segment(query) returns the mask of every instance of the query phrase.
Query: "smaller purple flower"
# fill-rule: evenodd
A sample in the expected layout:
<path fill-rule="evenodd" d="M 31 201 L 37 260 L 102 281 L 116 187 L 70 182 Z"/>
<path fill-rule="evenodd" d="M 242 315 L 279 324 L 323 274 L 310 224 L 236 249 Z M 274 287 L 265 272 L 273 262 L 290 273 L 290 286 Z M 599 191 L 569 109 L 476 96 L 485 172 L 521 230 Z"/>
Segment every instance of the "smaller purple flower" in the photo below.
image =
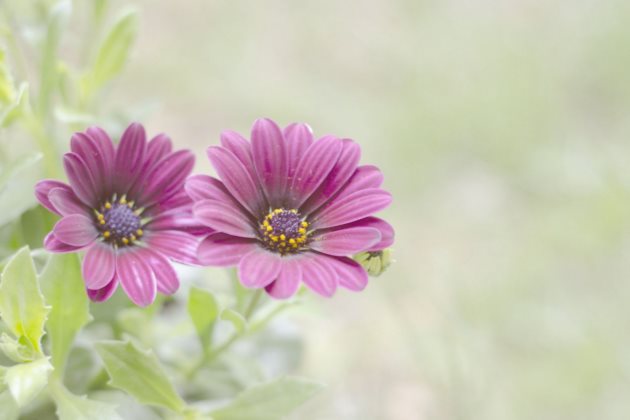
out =
<path fill-rule="evenodd" d="M 119 283 L 132 301 L 137 305 L 146 306 L 153 302 L 157 293 L 172 294 L 179 288 L 179 279 L 169 260 L 190 264 L 196 264 L 197 233 L 205 229 L 197 229 L 191 212 L 192 202 L 183 189 L 185 180 L 194 166 L 194 155 L 188 150 L 172 151 L 171 140 L 162 133 L 147 143 L 143 125 L 133 123 L 126 129 L 117 147 L 102 129 L 93 126 L 82 133 L 76 133 L 71 140 L 71 152 L 64 154 L 63 163 L 70 185 L 54 180 L 42 180 L 35 186 L 35 194 L 42 205 L 62 217 L 43 241 L 47 251 L 62 253 L 86 250 L 82 271 L 88 295 L 93 301 L 105 301 L 114 293 Z"/>
<path fill-rule="evenodd" d="M 199 244 L 198 257 L 202 264 L 228 267 L 237 265 L 240 282 L 246 287 L 263 288 L 274 298 L 287 298 L 294 295 L 301 283 L 323 296 L 333 296 L 338 286 L 357 291 L 367 287 L 368 273 L 350 256 L 365 251 L 379 251 L 391 246 L 395 233 L 389 223 L 372 215 L 391 204 L 391 195 L 381 188 L 383 176 L 376 166 L 359 166 L 360 148 L 353 140 L 327 136 L 314 141 L 311 128 L 304 124 L 291 124 L 282 131 L 272 120 L 260 119 L 255 122 L 251 135 L 251 143 L 235 132 L 228 131 L 221 134 L 221 145 L 208 148 L 208 156 L 220 179 L 202 175 L 191 176 L 186 183 L 186 190 L 195 203 L 192 211 L 199 222 L 214 230 Z"/>

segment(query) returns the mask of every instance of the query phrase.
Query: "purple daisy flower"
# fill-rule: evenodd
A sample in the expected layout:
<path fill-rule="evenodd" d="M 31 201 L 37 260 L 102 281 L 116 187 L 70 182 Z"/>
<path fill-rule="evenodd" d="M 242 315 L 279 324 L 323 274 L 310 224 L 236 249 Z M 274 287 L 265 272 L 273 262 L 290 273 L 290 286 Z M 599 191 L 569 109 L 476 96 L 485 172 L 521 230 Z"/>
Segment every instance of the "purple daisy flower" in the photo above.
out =
<path fill-rule="evenodd" d="M 207 154 L 220 179 L 202 175 L 191 176 L 186 183 L 186 191 L 195 202 L 193 212 L 198 221 L 215 230 L 199 244 L 198 257 L 201 264 L 217 266 L 237 266 L 240 280 L 248 288 L 264 288 L 274 298 L 288 298 L 296 292 L 301 282 L 314 291 L 324 296 L 332 296 L 339 285 L 358 292 L 368 284 L 367 272 L 349 256 L 362 251 L 379 251 L 393 244 L 394 232 L 388 223 L 371 215 L 391 204 L 391 195 L 380 187 L 383 180 L 381 172 L 375 166 L 358 166 L 361 148 L 351 140 L 326 135 L 315 142 L 311 130 L 306 124 L 291 124 L 282 131 L 272 120 L 260 119 L 253 126 L 250 143 L 236 132 L 228 131 L 221 134 L 221 146 L 209 147 Z"/>
<path fill-rule="evenodd" d="M 115 291 L 119 283 L 135 305 L 145 306 L 153 302 L 157 292 L 172 294 L 179 288 L 179 280 L 169 260 L 192 264 L 196 263 L 197 240 L 192 211 L 192 202 L 183 189 L 184 183 L 194 164 L 194 155 L 188 150 L 172 151 L 171 141 L 166 135 L 160 134 L 147 143 L 144 127 L 139 124 L 131 124 L 124 133 L 117 148 L 104 130 L 93 126 L 83 133 L 76 133 L 71 140 L 71 152 L 65 154 L 63 161 L 70 185 L 54 180 L 42 180 L 35 186 L 35 194 L 42 205 L 62 217 L 43 241 L 47 251 L 63 253 L 86 249 L 82 272 L 89 297 L 95 301 L 106 301 Z"/>

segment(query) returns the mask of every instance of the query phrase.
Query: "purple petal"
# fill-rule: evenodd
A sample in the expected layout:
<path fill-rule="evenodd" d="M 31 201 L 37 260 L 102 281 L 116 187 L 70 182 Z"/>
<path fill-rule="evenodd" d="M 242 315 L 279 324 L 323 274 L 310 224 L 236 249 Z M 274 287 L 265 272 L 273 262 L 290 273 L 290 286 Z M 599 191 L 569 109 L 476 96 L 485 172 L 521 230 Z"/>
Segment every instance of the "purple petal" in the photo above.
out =
<path fill-rule="evenodd" d="M 321 184 L 334 166 L 338 159 L 342 149 L 342 142 L 338 139 L 332 136 L 326 136 L 313 143 L 301 158 L 297 168 L 290 188 L 291 192 L 291 202 L 290 207 L 295 208 L 299 208 Z"/>
<path fill-rule="evenodd" d="M 50 211 L 55 213 L 61 215 L 61 214 L 54 206 L 50 201 L 48 195 L 51 190 L 55 188 L 61 188 L 69 190 L 67 191 L 72 191 L 70 187 L 66 184 L 55 180 L 43 180 L 38 182 L 35 186 L 35 195 L 37 199 L 44 207 Z"/>
<path fill-rule="evenodd" d="M 312 220 L 312 229 L 327 228 L 349 223 L 362 218 L 367 217 L 385 208 L 391 203 L 392 199 L 391 194 L 378 188 L 360 190 L 341 198 L 336 198 L 333 203 L 315 216 Z"/>
<path fill-rule="evenodd" d="M 97 189 L 94 182 L 92 175 L 85 162 L 80 156 L 71 152 L 65 154 L 63 159 L 64 167 L 70 183 L 74 192 L 81 201 L 89 207 L 94 208 L 98 203 Z"/>
<path fill-rule="evenodd" d="M 241 259 L 238 266 L 238 275 L 243 286 L 250 288 L 261 288 L 266 286 L 276 279 L 281 269 L 281 257 L 277 254 L 272 253 L 257 247 Z"/>
<path fill-rule="evenodd" d="M 263 213 L 266 207 L 265 199 L 256 183 L 242 163 L 233 153 L 222 147 L 213 146 L 208 149 L 207 153 L 211 162 L 224 184 L 230 192 L 238 201 L 242 205 L 250 211 L 254 215 L 259 215 Z"/>
<path fill-rule="evenodd" d="M 85 163 L 87 168 L 91 174 L 94 184 L 96 196 L 106 196 L 111 189 L 111 179 L 110 166 L 111 162 L 106 162 L 107 157 L 101 153 L 100 146 L 95 139 L 84 133 L 75 133 L 71 139 L 71 148 L 72 152 L 80 156 Z"/>
<path fill-rule="evenodd" d="M 105 287 L 114 277 L 116 270 L 116 251 L 108 244 L 101 242 L 95 242 L 87 251 L 84 258 L 82 268 L 83 277 L 87 288 L 95 290 Z"/>
<path fill-rule="evenodd" d="M 243 214 L 240 209 L 231 203 L 207 199 L 195 203 L 193 207 L 193 213 L 196 219 L 205 225 L 224 233 L 245 238 L 257 238 L 256 231 L 247 215 Z"/>
<path fill-rule="evenodd" d="M 186 180 L 185 189 L 187 193 L 193 201 L 197 201 L 207 199 L 213 199 L 221 201 L 225 201 L 234 200 L 221 181 L 206 175 L 193 175 Z"/>
<path fill-rule="evenodd" d="M 138 201 L 143 205 L 149 205 L 156 201 L 161 196 L 169 196 L 182 187 L 186 178 L 191 172 L 194 165 L 194 156 L 189 150 L 180 150 L 165 157 L 158 162 L 146 175 L 141 177 L 131 190 L 131 195 L 135 197 L 139 197 Z"/>
<path fill-rule="evenodd" d="M 155 164 L 163 158 L 172 152 L 172 141 L 167 135 L 163 134 L 158 134 L 149 141 L 147 145 L 147 150 L 145 158 L 145 170 L 150 168 L 153 164 Z"/>
<path fill-rule="evenodd" d="M 116 263 L 116 274 L 120 281 L 122 288 L 132 301 L 137 305 L 143 307 L 147 306 L 155 300 L 157 290 L 156 281 L 154 277 L 150 266 L 141 258 L 137 250 L 131 249 L 120 251 L 117 256 Z"/>
<path fill-rule="evenodd" d="M 78 214 L 70 214 L 72 215 L 65 216 L 56 223 L 53 229 L 56 238 L 63 243 L 74 246 L 84 247 L 92 243 L 98 235 L 98 232 L 94 226 L 93 221 L 84 215 Z"/>
<path fill-rule="evenodd" d="M 102 179 L 104 191 L 105 195 L 110 195 L 112 192 L 112 175 L 115 159 L 115 152 L 114 145 L 112 141 L 105 131 L 98 127 L 94 126 L 87 129 L 87 135 L 91 137 L 95 143 L 103 165 L 102 174 L 103 178 Z"/>
<path fill-rule="evenodd" d="M 279 299 L 286 299 L 294 295 L 297 291 L 302 280 L 302 273 L 299 262 L 300 258 L 284 257 L 282 260 L 282 267 L 277 279 L 265 287 L 267 293 L 274 298 Z"/>
<path fill-rule="evenodd" d="M 335 198 L 336 199 L 347 196 L 357 191 L 365 189 L 378 188 L 383 184 L 383 175 L 377 167 L 372 165 L 365 165 L 363 166 L 359 166 L 345 185 L 344 185 Z"/>
<path fill-rule="evenodd" d="M 141 257 L 151 268 L 157 284 L 157 288 L 158 292 L 168 295 L 174 294 L 178 289 L 180 285 L 177 274 L 166 257 L 159 253 L 147 248 L 143 248 L 138 251 Z"/>
<path fill-rule="evenodd" d="M 153 231 L 176 230 L 180 230 L 196 236 L 205 236 L 214 232 L 214 230 L 200 223 L 193 215 L 191 211 L 182 211 L 180 212 L 170 212 L 166 214 L 162 214 L 151 220 L 147 225 L 148 228 Z"/>
<path fill-rule="evenodd" d="M 326 260 L 334 269 L 337 273 L 339 285 L 347 289 L 354 291 L 361 291 L 368 285 L 368 275 L 365 269 L 358 263 L 352 259 L 347 257 L 330 257 Z"/>
<path fill-rule="evenodd" d="M 237 265 L 244 256 L 255 249 L 257 245 L 255 240 L 246 239 L 229 235 L 222 233 L 215 233 L 210 235 L 200 242 L 197 253 L 200 263 L 207 266 L 228 267 Z"/>
<path fill-rule="evenodd" d="M 285 140 L 287 153 L 288 173 L 288 179 L 290 180 L 294 175 L 301 158 L 313 142 L 313 136 L 312 129 L 307 124 L 299 123 L 292 123 L 283 130 L 283 136 Z"/>
<path fill-rule="evenodd" d="M 44 247 L 47 251 L 55 253 L 65 253 L 74 252 L 83 248 L 83 246 L 75 246 L 69 245 L 58 240 L 52 231 L 47 234 L 44 240 Z"/>
<path fill-rule="evenodd" d="M 196 255 L 199 239 L 192 235 L 181 231 L 170 231 L 166 230 L 164 231 L 152 232 L 146 239 L 148 245 L 173 260 L 187 264 L 197 265 L 198 261 Z"/>
<path fill-rule="evenodd" d="M 360 148 L 358 144 L 349 139 L 342 139 L 342 150 L 336 163 L 326 178 L 317 190 L 301 208 L 302 214 L 308 214 L 313 210 L 318 208 L 325 203 L 339 191 L 343 187 L 353 174 L 357 168 L 361 153 Z"/>
<path fill-rule="evenodd" d="M 126 193 L 140 174 L 144 166 L 146 151 L 147 147 L 146 140 L 146 134 L 143 126 L 137 123 L 132 123 L 125 131 L 122 136 L 116 152 L 114 169 L 115 183 L 115 190 L 120 194 Z"/>
<path fill-rule="evenodd" d="M 284 139 L 281 131 L 275 122 L 269 119 L 258 119 L 254 124 L 251 135 L 252 147 L 252 155 L 256 172 L 271 206 L 275 207 L 281 204 L 285 192 L 288 174 L 287 156 Z"/>
<path fill-rule="evenodd" d="M 113 295 L 116 290 L 118 286 L 119 281 L 116 275 L 107 285 L 100 289 L 95 290 L 87 289 L 87 294 L 90 299 L 95 302 L 102 302 L 107 300 Z"/>
<path fill-rule="evenodd" d="M 331 267 L 326 258 L 318 254 L 311 253 L 308 257 L 302 259 L 300 264 L 302 272 L 302 280 L 306 286 L 310 288 L 313 291 L 325 297 L 330 297 L 334 295 L 337 287 L 337 275 L 335 270 Z"/>
<path fill-rule="evenodd" d="M 380 241 L 381 237 L 379 230 L 369 227 L 350 227 L 338 230 L 332 230 L 319 235 L 315 236 L 310 244 L 310 248 L 326 254 L 338 256 L 345 256 L 354 254 L 368 249 Z"/>
<path fill-rule="evenodd" d="M 50 191 L 48 196 L 50 201 L 62 216 L 73 214 L 89 214 L 89 210 L 75 195 L 70 188 L 54 188 Z"/>

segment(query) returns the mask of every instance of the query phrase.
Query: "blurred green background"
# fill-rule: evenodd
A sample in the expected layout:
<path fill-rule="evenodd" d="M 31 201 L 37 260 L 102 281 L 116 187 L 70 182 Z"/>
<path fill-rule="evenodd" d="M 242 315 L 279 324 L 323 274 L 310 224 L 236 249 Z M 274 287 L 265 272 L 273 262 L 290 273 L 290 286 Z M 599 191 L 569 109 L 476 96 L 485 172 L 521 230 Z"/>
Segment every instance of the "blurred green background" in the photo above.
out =
<path fill-rule="evenodd" d="M 109 90 L 101 107 L 124 104 L 134 108 L 151 133 L 163 131 L 198 154 L 197 172 L 212 171 L 203 151 L 227 128 L 247 134 L 254 119 L 265 115 L 284 125 L 298 120 L 310 123 L 317 136 L 330 133 L 356 139 L 363 147 L 362 162 L 380 166 L 396 201 L 383 215 L 397 230 L 394 258 L 398 261 L 361 294 L 340 291 L 331 301 L 311 296 L 304 307 L 289 313 L 279 327 L 298 332 L 305 340 L 303 359 L 296 373 L 322 380 L 329 387 L 290 418 L 297 420 L 352 419 L 428 419 L 541 420 L 624 419 L 630 414 L 630 166 L 630 3 L 626 1 L 456 0 L 277 1 L 133 1 L 142 19 L 138 39 L 122 77 Z M 69 35 L 62 46 L 72 52 L 75 40 Z"/>

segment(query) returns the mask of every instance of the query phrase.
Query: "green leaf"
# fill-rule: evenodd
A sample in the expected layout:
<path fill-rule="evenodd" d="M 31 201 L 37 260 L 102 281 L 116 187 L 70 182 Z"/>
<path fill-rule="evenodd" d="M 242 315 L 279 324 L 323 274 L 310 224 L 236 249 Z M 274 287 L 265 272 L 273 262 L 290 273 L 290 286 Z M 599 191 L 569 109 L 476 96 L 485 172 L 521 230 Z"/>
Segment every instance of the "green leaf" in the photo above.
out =
<path fill-rule="evenodd" d="M 247 327 L 247 322 L 243 316 L 239 313 L 231 309 L 227 308 L 222 311 L 220 317 L 221 320 L 229 321 L 234 327 L 236 331 L 239 335 L 244 333 Z"/>
<path fill-rule="evenodd" d="M 51 343 L 52 363 L 59 375 L 63 375 L 66 359 L 76 335 L 91 319 L 89 311 L 89 302 L 86 294 L 81 272 L 81 264 L 77 254 L 53 254 L 41 275 L 40 280 L 43 292 L 47 302 L 52 308 L 49 315 L 46 327 Z"/>
<path fill-rule="evenodd" d="M 19 408 L 16 403 L 10 392 L 7 390 L 0 393 L 0 419 L 7 420 L 14 420 L 18 419 L 19 412 Z"/>
<path fill-rule="evenodd" d="M 122 420 L 121 416 L 117 413 L 115 405 L 89 399 L 84 396 L 78 396 L 70 392 L 61 383 L 53 382 L 50 386 L 52 396 L 57 408 L 56 412 L 59 420 Z"/>
<path fill-rule="evenodd" d="M 215 420 L 276 420 L 284 417 L 313 396 L 322 388 L 321 384 L 297 378 L 281 378 L 265 384 L 256 385 L 242 392 L 228 405 L 210 413 Z"/>
<path fill-rule="evenodd" d="M 53 91 L 57 83 L 58 76 L 57 63 L 57 52 L 61 38 L 62 33 L 72 12 L 72 2 L 69 0 L 62 0 L 53 7 L 50 13 L 45 40 L 43 47 L 40 73 L 41 75 L 38 101 L 36 105 L 40 115 L 44 115 L 49 108 Z"/>
<path fill-rule="evenodd" d="M 131 46 L 135 39 L 137 32 L 138 20 L 137 13 L 132 10 L 123 14 L 114 24 L 107 35 L 97 54 L 95 62 L 89 72 L 85 74 L 83 80 L 84 95 L 88 98 L 110 80 L 120 72 L 128 57 Z"/>
<path fill-rule="evenodd" d="M 28 247 L 24 247 L 17 252 L 6 265 L 1 275 L 0 290 L 0 316 L 11 331 L 18 339 L 23 335 L 37 352 L 41 354 L 40 340 L 44 332 L 44 327 L 50 308 L 46 306 L 38 284 L 34 265 Z"/>
<path fill-rule="evenodd" d="M 39 356 L 31 346 L 30 343 L 21 343 L 3 332 L 0 336 L 0 349 L 8 358 L 17 363 L 21 363 L 31 361 Z M 27 340 L 23 337 L 21 337 L 22 341 Z"/>
<path fill-rule="evenodd" d="M 187 309 L 204 348 L 208 347 L 211 341 L 212 331 L 220 310 L 218 302 L 215 296 L 209 291 L 194 287 L 190 289 Z"/>
<path fill-rule="evenodd" d="M 103 361 L 110 378 L 110 385 L 123 390 L 130 394 L 142 403 L 165 407 L 180 413 L 185 407 L 185 403 L 176 392 L 172 384 L 167 377 L 155 355 L 149 350 L 140 350 L 130 342 L 110 341 L 102 341 L 96 344 L 96 349 Z"/>
<path fill-rule="evenodd" d="M 25 115 L 30 112 L 29 89 L 28 83 L 24 82 L 19 85 L 18 92 L 14 99 L 13 103 L 3 110 L 2 114 L 0 116 L 0 127 L 6 128 Z"/>
<path fill-rule="evenodd" d="M 26 155 L 17 159 L 8 166 L 4 168 L 0 167 L 0 226 L 13 220 L 30 208 L 35 206 L 37 202 L 33 193 L 34 186 L 40 176 L 40 163 L 42 156 L 40 153 Z"/>
<path fill-rule="evenodd" d="M 4 382 L 8 387 L 11 394 L 19 407 L 23 407 L 33 400 L 46 385 L 48 382 L 48 375 L 54 369 L 47 358 L 42 358 L 32 362 L 15 365 L 7 369 L 4 378 Z"/>
<path fill-rule="evenodd" d="M 15 98 L 15 91 L 13 79 L 9 71 L 6 61 L 6 54 L 4 50 L 0 49 L 0 102 L 6 104 L 10 104 L 14 102 Z"/>

